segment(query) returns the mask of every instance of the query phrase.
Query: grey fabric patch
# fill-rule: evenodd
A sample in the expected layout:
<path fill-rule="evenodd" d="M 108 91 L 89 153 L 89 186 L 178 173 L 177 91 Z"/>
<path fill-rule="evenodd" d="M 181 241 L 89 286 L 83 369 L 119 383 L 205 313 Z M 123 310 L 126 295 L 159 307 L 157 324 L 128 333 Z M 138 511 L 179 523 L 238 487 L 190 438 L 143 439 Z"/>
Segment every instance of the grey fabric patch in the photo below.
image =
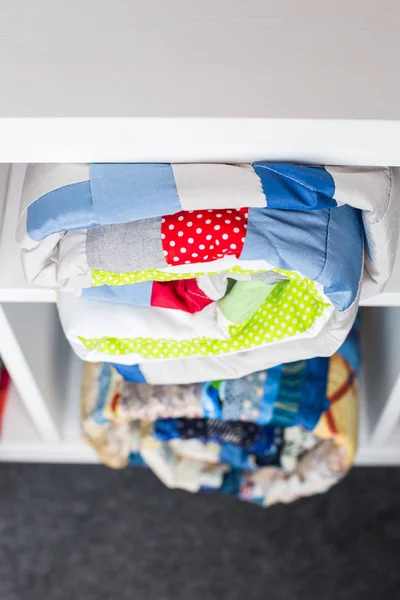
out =
<path fill-rule="evenodd" d="M 87 252 L 89 268 L 108 271 L 116 273 L 167 267 L 163 252 L 161 238 L 161 216 L 122 224 L 116 224 L 100 226 L 88 230 L 87 239 Z"/>
<path fill-rule="evenodd" d="M 251 275 L 251 279 L 260 281 L 265 284 L 269 285 L 273 285 L 282 281 L 288 280 L 287 277 L 274 271 L 269 271 L 261 273 L 256 273 Z"/>

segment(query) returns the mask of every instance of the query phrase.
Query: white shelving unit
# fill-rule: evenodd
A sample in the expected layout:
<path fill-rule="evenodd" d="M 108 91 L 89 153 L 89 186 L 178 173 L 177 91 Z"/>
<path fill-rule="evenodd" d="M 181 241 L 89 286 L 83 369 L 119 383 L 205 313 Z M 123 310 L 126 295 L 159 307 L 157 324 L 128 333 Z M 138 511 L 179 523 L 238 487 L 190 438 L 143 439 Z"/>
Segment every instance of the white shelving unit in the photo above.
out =
<path fill-rule="evenodd" d="M 0 446 L 0 461 L 65 462 L 96 462 L 96 456 L 90 447 L 82 442 L 80 432 L 80 386 L 83 364 L 72 352 L 63 335 L 55 304 L 56 296 L 53 292 L 29 286 L 25 283 L 19 257 L 19 251 L 14 239 L 17 220 L 18 206 L 25 168 L 22 164 L 9 166 L 2 164 L 0 168 L 0 197 L 3 215 L 0 242 L 0 353 L 14 382 L 7 403 Z"/>
<path fill-rule="evenodd" d="M 95 461 L 94 453 L 80 441 L 79 424 L 80 362 L 72 355 L 58 324 L 54 292 L 25 284 L 14 237 L 24 170 L 23 162 L 192 161 L 240 162 L 265 159 L 337 165 L 400 165 L 400 83 L 397 75 L 399 50 L 398 1 L 367 2 L 363 0 L 341 3 L 312 0 L 303 3 L 256 0 L 221 2 L 206 0 L 195 5 L 181 0 L 136 2 L 131 1 L 73 0 L 67 2 L 14 0 L 0 4 L 0 62 L 3 85 L 0 96 L 0 210 L 2 214 L 0 244 L 0 351 L 14 380 L 0 442 L 0 460 L 63 461 Z M 384 293 L 368 301 L 363 324 L 364 384 L 361 412 L 359 464 L 400 464 L 400 252 L 390 281 Z"/>
<path fill-rule="evenodd" d="M 25 164 L 0 164 L 0 200 L 3 214 L 0 242 L 0 352 L 13 380 L 13 384 L 7 405 L 0 447 L 0 461 L 65 462 L 96 462 L 95 452 L 80 439 L 80 386 L 83 364 L 72 352 L 63 335 L 58 319 L 55 292 L 27 284 L 22 273 L 19 249 L 14 239 L 21 191 L 25 172 Z M 369 300 L 363 314 L 362 341 L 364 373 L 360 417 L 360 442 L 357 465 L 400 464 L 400 252 L 392 276 L 384 293 Z"/>

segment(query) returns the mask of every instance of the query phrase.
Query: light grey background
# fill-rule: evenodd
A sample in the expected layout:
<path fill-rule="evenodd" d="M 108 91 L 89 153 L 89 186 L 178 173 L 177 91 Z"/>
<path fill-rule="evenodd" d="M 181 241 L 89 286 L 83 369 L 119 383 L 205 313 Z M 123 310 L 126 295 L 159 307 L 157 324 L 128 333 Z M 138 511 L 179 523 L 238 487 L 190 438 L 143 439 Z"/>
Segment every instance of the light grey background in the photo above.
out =
<path fill-rule="evenodd" d="M 400 115 L 400 86 L 398 72 L 400 49 L 400 3 L 396 0 L 223 0 L 167 0 L 0 0 L 0 116 L 57 116 L 68 117 L 112 116 L 219 117 L 354 118 L 398 119 Z"/>

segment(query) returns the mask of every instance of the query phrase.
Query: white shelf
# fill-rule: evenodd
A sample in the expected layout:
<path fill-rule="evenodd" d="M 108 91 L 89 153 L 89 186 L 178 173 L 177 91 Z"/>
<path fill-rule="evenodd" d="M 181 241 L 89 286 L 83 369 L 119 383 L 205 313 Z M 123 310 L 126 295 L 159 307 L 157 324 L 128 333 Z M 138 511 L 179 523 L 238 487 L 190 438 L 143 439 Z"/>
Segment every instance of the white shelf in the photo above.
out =
<path fill-rule="evenodd" d="M 28 284 L 24 277 L 20 257 L 20 250 L 15 239 L 21 195 L 25 172 L 25 164 L 14 164 L 9 168 L 7 193 L 0 199 L 3 209 L 3 218 L 0 242 L 0 302 L 56 302 L 56 293 L 52 290 Z M 7 174 L 3 171 L 3 182 Z"/>
<path fill-rule="evenodd" d="M 256 0 L 223 3 L 207 0 L 197 4 L 195 11 L 181 0 L 164 3 L 113 2 L 63 2 L 14 0 L 0 14 L 0 56 L 3 84 L 0 96 L 0 212 L 3 216 L 0 241 L 0 351 L 14 380 L 0 443 L 0 460 L 75 462 L 97 462 L 94 452 L 80 440 L 80 384 L 82 364 L 72 354 L 61 333 L 55 309 L 56 292 L 25 283 L 15 236 L 24 170 L 26 162 L 191 162 L 195 161 L 242 162 L 267 159 L 318 164 L 400 166 L 400 84 L 397 76 L 399 51 L 398 4 L 394 0 L 384 3 L 355 0 L 339 11 L 335 3 L 310 0 L 302 4 Z M 385 292 L 363 303 L 376 308 L 366 313 L 363 340 L 364 384 L 360 418 L 360 447 L 356 464 L 400 464 L 400 310 L 380 307 L 400 307 L 400 252 Z"/>
<path fill-rule="evenodd" d="M 391 450 L 394 454 L 396 454 L 399 461 L 400 445 L 400 420 L 398 420 L 396 424 L 396 426 L 393 430 L 386 444 L 387 451 Z"/>
<path fill-rule="evenodd" d="M 36 444 L 41 442 L 41 438 L 34 425 L 18 393 L 14 384 L 11 384 L 7 399 L 0 441 L 0 457 L 1 459 L 3 450 L 9 446 L 14 447 L 21 444 Z"/>
<path fill-rule="evenodd" d="M 335 165 L 400 166 L 400 114 L 393 120 L 374 120 L 321 118 L 287 118 L 286 114 L 278 118 L 259 118 L 255 115 L 249 115 L 245 118 L 226 118 L 226 111 L 223 117 L 187 118 L 156 118 L 152 115 L 145 118 L 0 118 L 0 161 L 14 163 L 41 162 L 249 162 L 259 160 L 284 161 Z M 299 94 L 291 94 L 297 100 Z"/>
<path fill-rule="evenodd" d="M 80 362 L 72 356 L 57 323 L 54 291 L 26 284 L 15 235 L 25 162 L 116 162 L 134 161 L 189 162 L 193 161 L 242 162 L 267 159 L 318 164 L 400 166 L 400 84 L 397 76 L 400 41 L 398 23 L 399 9 L 395 0 L 384 3 L 355 0 L 339 11 L 335 3 L 312 0 L 303 3 L 254 0 L 221 3 L 209 0 L 198 3 L 195 10 L 182 0 L 138 2 L 63 2 L 14 0 L 0 13 L 0 57 L 3 84 L 0 97 L 0 215 L 4 210 L 0 243 L 0 351 L 14 380 L 0 446 L 0 460 L 91 462 L 97 460 L 92 450 L 81 442 L 79 428 Z M 365 384 L 361 409 L 359 464 L 400 464 L 400 319 L 391 307 L 400 307 L 400 252 L 385 292 L 363 304 L 377 307 L 367 314 L 363 344 Z M 6 195 L 8 168 L 1 163 L 13 163 Z"/>
<path fill-rule="evenodd" d="M 365 359 L 360 388 L 359 427 L 359 432 L 358 449 L 355 460 L 357 466 L 400 466 L 400 428 L 398 439 L 393 443 L 388 443 L 384 440 L 379 444 L 373 444 L 372 439 L 376 426 L 376 418 L 378 422 L 385 405 L 383 396 L 380 403 L 374 403 L 374 399 L 369 388 L 371 377 L 366 378 L 366 371 L 370 370 L 371 364 L 372 352 L 366 352 L 367 345 L 371 340 L 371 335 L 366 335 L 362 341 L 362 355 Z M 397 409 L 400 414 L 400 404 Z M 382 378 L 379 383 L 382 384 Z"/>
<path fill-rule="evenodd" d="M 2 433 L 0 439 L 0 461 L 7 462 L 37 462 L 94 463 L 99 462 L 95 453 L 81 438 L 80 431 L 80 384 L 82 367 L 83 363 L 71 354 L 71 362 L 66 385 L 68 392 L 65 407 L 65 417 L 62 435 L 59 441 L 51 442 L 45 441 L 37 430 L 28 413 L 14 385 L 12 384 L 7 400 L 3 423 Z"/>
<path fill-rule="evenodd" d="M 93 450 L 82 441 L 80 431 L 80 387 L 83 364 L 71 351 L 62 333 L 55 305 L 56 295 L 54 291 L 30 285 L 25 282 L 20 261 L 20 253 L 14 237 L 17 223 L 19 204 L 25 169 L 24 164 L 13 164 L 10 169 L 0 163 L 0 213 L 3 217 L 0 247 L 0 351 L 14 381 L 4 422 L 3 436 L 0 442 L 0 461 L 95 463 L 97 458 Z M 364 377 L 360 418 L 360 430 L 359 449 L 356 460 L 358 465 L 400 464 L 400 392 L 398 380 L 400 369 L 400 252 L 391 279 L 384 293 L 364 303 L 377 308 L 365 308 L 362 330 Z"/>
<path fill-rule="evenodd" d="M 400 421 L 395 421 L 394 427 L 389 437 L 383 441 L 379 445 L 372 443 L 360 447 L 359 451 L 356 458 L 356 464 L 360 466 L 380 466 L 384 465 L 389 466 L 400 466 Z M 400 410 L 397 407 L 397 412 Z"/>
<path fill-rule="evenodd" d="M 59 437 L 59 425 L 55 398 L 48 393 L 47 372 L 52 379 L 53 375 L 49 373 L 50 369 L 55 366 L 54 361 L 48 364 L 40 364 L 41 358 L 39 354 L 35 355 L 35 334 L 38 341 L 38 350 L 45 345 L 47 329 L 40 330 L 40 325 L 46 323 L 46 319 L 40 319 L 33 318 L 29 326 L 25 328 L 22 339 L 14 333 L 13 326 L 15 322 L 14 318 L 8 319 L 3 307 L 0 304 L 0 354 L 13 380 L 26 409 L 40 434 L 47 441 L 57 441 Z M 27 357 L 23 352 L 27 350 Z"/>

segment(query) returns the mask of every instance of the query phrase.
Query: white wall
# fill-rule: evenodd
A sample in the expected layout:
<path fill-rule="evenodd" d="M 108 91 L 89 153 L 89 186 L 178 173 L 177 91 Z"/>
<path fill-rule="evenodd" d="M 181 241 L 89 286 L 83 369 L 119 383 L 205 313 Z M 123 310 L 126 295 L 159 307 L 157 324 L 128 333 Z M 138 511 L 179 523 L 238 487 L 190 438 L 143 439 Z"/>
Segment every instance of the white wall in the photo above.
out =
<path fill-rule="evenodd" d="M 395 0 L 70 0 L 0 0 L 0 117 L 15 116 L 142 116 L 338 118 L 400 119 L 400 79 L 398 75 L 400 51 L 400 3 Z"/>

